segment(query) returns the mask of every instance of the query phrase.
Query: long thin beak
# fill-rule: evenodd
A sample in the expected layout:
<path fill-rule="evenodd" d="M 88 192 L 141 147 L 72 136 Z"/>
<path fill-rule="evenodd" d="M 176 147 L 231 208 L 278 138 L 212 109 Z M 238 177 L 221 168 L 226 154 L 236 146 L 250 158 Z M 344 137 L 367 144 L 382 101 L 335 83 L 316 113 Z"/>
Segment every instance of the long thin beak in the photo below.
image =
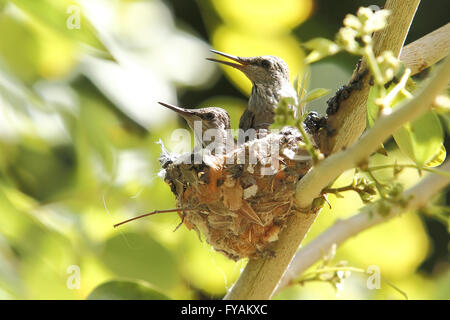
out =
<path fill-rule="evenodd" d="M 206 58 L 207 60 L 227 65 L 238 69 L 241 70 L 248 64 L 243 58 L 236 56 L 228 54 L 215 50 L 211 49 L 210 51 L 217 54 L 232 60 L 239 63 L 235 63 L 227 61 L 220 60 L 212 58 Z"/>
<path fill-rule="evenodd" d="M 191 117 L 192 115 L 192 113 L 187 109 L 179 107 L 169 104 L 161 102 L 158 102 L 159 104 L 172 110 L 176 112 L 182 116 L 185 117 L 183 116 Z"/>

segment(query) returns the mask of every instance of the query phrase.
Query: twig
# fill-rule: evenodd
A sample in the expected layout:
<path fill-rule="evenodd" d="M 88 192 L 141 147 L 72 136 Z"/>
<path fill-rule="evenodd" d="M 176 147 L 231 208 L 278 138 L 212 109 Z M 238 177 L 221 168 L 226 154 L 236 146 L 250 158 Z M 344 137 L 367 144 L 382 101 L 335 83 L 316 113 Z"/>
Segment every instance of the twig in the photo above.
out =
<path fill-rule="evenodd" d="M 345 186 L 337 188 L 325 188 L 322 192 L 323 194 L 330 193 L 338 194 L 344 192 L 349 191 L 353 191 L 357 192 L 360 190 L 353 185 L 347 185 L 349 186 Z"/>
<path fill-rule="evenodd" d="M 113 225 L 114 229 L 115 228 L 126 223 L 145 217 L 161 213 L 166 213 L 177 212 L 181 211 L 192 210 L 192 208 L 175 208 L 173 209 L 157 210 L 144 214 L 125 220 L 119 223 Z"/>
<path fill-rule="evenodd" d="M 387 164 L 385 165 L 373 166 L 367 169 L 370 171 L 382 170 L 389 169 L 401 169 L 406 168 L 415 169 L 419 171 L 426 171 L 450 177 L 450 173 L 445 171 L 440 170 L 435 168 L 427 167 L 420 167 L 414 164 Z"/>
<path fill-rule="evenodd" d="M 437 174 L 430 174 L 415 186 L 404 192 L 403 199 L 410 199 L 407 203 L 406 208 L 399 205 L 393 206 L 389 215 L 381 215 L 377 213 L 373 215 L 368 214 L 371 212 L 376 212 L 376 203 L 370 206 L 366 207 L 359 213 L 345 220 L 340 220 L 297 252 L 287 271 L 283 277 L 277 289 L 279 291 L 294 279 L 300 275 L 316 262 L 322 258 L 322 252 L 327 252 L 333 244 L 340 244 L 357 234 L 381 223 L 385 222 L 402 213 L 409 210 L 415 210 L 427 204 L 432 197 L 450 183 L 450 177 Z M 446 172 L 450 172 L 450 160 L 439 168 Z"/>
<path fill-rule="evenodd" d="M 296 279 L 292 284 L 298 283 L 299 284 L 303 284 L 306 282 L 318 281 L 322 282 L 326 282 L 330 283 L 330 280 L 324 279 L 320 279 L 320 274 L 325 274 L 331 272 L 337 272 L 341 271 L 346 272 L 353 272 L 357 273 L 366 274 L 366 270 L 359 268 L 349 266 L 351 267 L 328 267 L 320 269 L 317 269 L 309 273 L 302 275 L 300 279 Z M 403 296 L 407 301 L 408 299 L 407 293 L 402 290 L 393 284 L 382 277 L 381 276 L 381 280 L 391 287 Z"/>

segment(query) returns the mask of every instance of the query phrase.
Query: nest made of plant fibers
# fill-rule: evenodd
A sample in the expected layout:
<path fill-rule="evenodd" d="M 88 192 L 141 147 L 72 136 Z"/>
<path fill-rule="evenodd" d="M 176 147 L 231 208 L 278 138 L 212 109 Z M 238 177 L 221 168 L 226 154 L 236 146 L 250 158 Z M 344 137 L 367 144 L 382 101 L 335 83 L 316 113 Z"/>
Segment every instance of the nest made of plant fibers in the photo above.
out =
<path fill-rule="evenodd" d="M 225 155 L 217 156 L 204 154 L 198 164 L 186 163 L 186 159 L 192 159 L 195 154 L 183 155 L 168 154 L 164 147 L 160 161 L 163 168 L 161 175 L 176 197 L 178 208 L 184 208 L 179 214 L 183 224 L 190 230 L 195 230 L 201 240 L 202 236 L 217 251 L 236 261 L 242 258 L 258 258 L 273 255 L 269 245 L 278 239 L 278 235 L 285 226 L 288 217 L 293 214 L 303 214 L 295 206 L 295 187 L 297 182 L 312 167 L 312 160 L 308 152 L 301 147 L 302 138 L 297 129 L 287 127 L 278 133 L 271 133 L 262 138 L 250 141 Z"/>

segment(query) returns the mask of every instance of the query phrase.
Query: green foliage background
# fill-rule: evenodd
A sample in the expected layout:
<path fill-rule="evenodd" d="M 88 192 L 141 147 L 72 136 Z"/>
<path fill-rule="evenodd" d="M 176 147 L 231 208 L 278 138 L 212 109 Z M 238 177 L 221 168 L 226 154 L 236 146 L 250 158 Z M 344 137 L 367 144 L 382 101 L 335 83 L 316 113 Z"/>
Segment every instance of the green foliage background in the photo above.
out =
<path fill-rule="evenodd" d="M 338 1 L 290 0 L 286 1 L 264 0 L 134 1 L 0 0 L 0 299 L 160 298 L 185 299 L 220 298 L 236 279 L 246 262 L 232 262 L 213 250 L 185 227 L 173 232 L 180 220 L 175 213 L 158 215 L 114 229 L 112 225 L 126 218 L 157 209 L 173 208 L 176 204 L 169 188 L 158 176 L 160 147 L 155 143 L 161 138 L 170 149 L 177 144 L 170 136 L 175 129 L 187 126 L 176 115 L 162 109 L 156 102 L 165 101 L 191 107 L 214 105 L 227 108 L 235 128 L 246 101 L 250 83 L 231 68 L 220 70 L 205 59 L 210 45 L 219 50 L 239 55 L 273 54 L 282 57 L 290 66 L 292 78 L 305 70 L 304 51 L 300 44 L 316 36 L 332 38 L 346 13 L 352 12 L 369 1 Z M 448 229 L 443 222 L 417 213 L 410 213 L 358 236 L 344 244 L 338 251 L 336 261 L 345 260 L 357 267 L 379 266 L 384 277 L 408 293 L 410 298 L 449 298 L 450 276 L 448 265 Z M 365 276 L 353 275 L 338 293 L 327 283 L 316 283 L 288 288 L 277 297 L 287 299 L 323 298 L 328 299 L 368 299 L 403 298 L 396 292 L 384 284 L 380 290 L 367 290 Z M 349 78 L 356 58 L 342 54 L 311 66 L 311 87 L 329 88 L 333 92 Z M 347 194 L 344 200 L 331 197 L 332 211 L 325 208 L 308 236 L 310 240 L 336 220 L 350 215 L 362 204 L 357 195 Z M 446 23 L 446 10 L 423 3 L 411 30 L 409 42 Z M 67 268 L 73 265 L 80 266 L 81 289 L 69 289 Z M 81 9 L 80 29 L 68 29 L 67 21 L 75 11 L 69 9 Z M 414 171 L 407 171 L 400 176 L 405 185 L 411 185 L 420 178 Z M 391 155 L 404 162 L 406 158 L 391 142 L 386 146 Z M 310 108 L 323 113 L 327 97 L 311 103 Z M 344 184 L 351 180 L 352 173 L 347 173 L 336 184 Z M 376 156 L 373 162 L 383 164 L 383 156 Z M 444 194 L 439 202 L 448 209 Z"/>

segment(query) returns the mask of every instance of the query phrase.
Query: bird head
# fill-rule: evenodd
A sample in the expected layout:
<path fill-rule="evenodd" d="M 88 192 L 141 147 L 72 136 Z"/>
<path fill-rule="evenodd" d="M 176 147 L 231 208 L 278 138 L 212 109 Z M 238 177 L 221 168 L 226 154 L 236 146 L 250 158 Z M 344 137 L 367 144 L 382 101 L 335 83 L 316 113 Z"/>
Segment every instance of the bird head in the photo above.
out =
<path fill-rule="evenodd" d="M 230 129 L 230 118 L 228 114 L 224 109 L 216 107 L 211 107 L 196 109 L 188 109 L 184 108 L 161 102 L 157 102 L 160 104 L 176 112 L 185 119 L 191 129 L 194 130 L 194 121 L 202 121 L 202 130 L 205 131 L 209 129 L 221 129 L 225 130 Z"/>
<path fill-rule="evenodd" d="M 204 135 L 207 130 L 215 130 L 208 133 L 213 135 L 215 142 L 219 141 L 221 145 L 225 145 L 231 135 L 230 127 L 230 118 L 228 114 L 224 109 L 216 107 L 212 107 L 196 109 L 187 109 L 175 106 L 167 103 L 160 102 L 158 103 L 176 112 L 186 120 L 189 126 L 194 133 L 194 136 L 197 143 L 205 147 L 209 144 L 208 141 L 204 141 Z M 195 127 L 195 121 L 201 121 L 201 131 Z"/>
<path fill-rule="evenodd" d="M 289 82 L 289 69 L 286 63 L 281 58 L 274 56 L 238 57 L 215 50 L 211 50 L 212 52 L 227 58 L 235 62 L 213 59 L 215 58 L 206 58 L 208 60 L 233 67 L 244 73 L 253 83 L 272 86 L 273 85 L 283 84 L 285 81 Z"/>

